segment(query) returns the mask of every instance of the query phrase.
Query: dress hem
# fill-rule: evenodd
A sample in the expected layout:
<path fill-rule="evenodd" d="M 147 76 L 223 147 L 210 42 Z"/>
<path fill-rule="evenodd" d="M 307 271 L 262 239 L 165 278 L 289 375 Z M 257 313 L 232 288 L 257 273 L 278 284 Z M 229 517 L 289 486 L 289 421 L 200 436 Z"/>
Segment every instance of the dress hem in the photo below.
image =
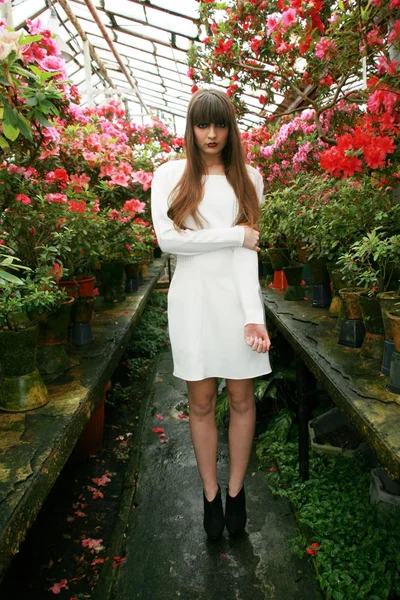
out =
<path fill-rule="evenodd" d="M 263 370 L 256 374 L 250 376 L 244 377 L 238 377 L 224 376 L 220 374 L 205 375 L 205 376 L 197 378 L 192 378 L 194 377 L 189 378 L 179 375 L 174 371 L 173 376 L 186 381 L 201 381 L 208 378 L 212 378 L 229 379 L 236 380 L 253 379 L 260 376 L 270 374 L 272 371 L 271 367 L 269 370 Z"/>

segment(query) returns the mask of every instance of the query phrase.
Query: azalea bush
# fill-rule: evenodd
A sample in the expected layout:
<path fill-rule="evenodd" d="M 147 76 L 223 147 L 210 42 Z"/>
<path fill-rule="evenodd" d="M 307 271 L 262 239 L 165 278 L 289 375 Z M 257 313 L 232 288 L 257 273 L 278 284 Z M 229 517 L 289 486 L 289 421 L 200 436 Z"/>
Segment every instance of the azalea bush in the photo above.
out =
<path fill-rule="evenodd" d="M 126 261 L 152 253 L 155 241 L 150 215 L 150 191 L 154 168 L 182 150 L 183 139 L 175 136 L 156 116 L 146 127 L 132 123 L 127 119 L 123 105 L 115 100 L 102 107 L 81 108 L 76 88 L 67 81 L 65 63 L 50 31 L 39 19 L 27 22 L 29 35 L 12 31 L 0 22 L 0 146 L 4 151 L 0 165 L 0 243 L 9 243 L 14 261 L 18 258 L 38 275 L 60 279 L 90 274 L 101 259 Z"/>
<path fill-rule="evenodd" d="M 60 57 L 61 53 L 56 44 L 50 31 L 28 19 L 27 24 L 30 35 L 26 36 L 24 31 L 12 31 L 0 20 L 0 148 L 4 151 L 18 154 L 20 164 L 30 165 L 35 159 L 43 142 L 49 134 L 52 125 L 49 119 L 61 115 L 60 111 L 66 111 L 71 97 L 75 93 L 66 81 L 65 61 Z"/>
<path fill-rule="evenodd" d="M 378 229 L 373 229 L 352 245 L 349 250 L 341 255 L 338 260 L 338 265 L 345 279 L 354 285 L 369 289 L 371 294 L 377 293 L 389 290 L 397 290 L 399 286 L 398 281 L 400 273 L 399 269 L 400 261 L 400 235 L 393 235 L 388 237 L 386 234 Z"/>
<path fill-rule="evenodd" d="M 307 108 L 311 110 L 317 138 L 329 146 L 320 155 L 320 166 L 335 176 L 346 176 L 380 168 L 390 183 L 398 181 L 397 161 L 393 160 L 399 131 L 399 96 L 398 59 L 400 43 L 400 0 L 376 0 L 360 3 L 353 0 L 338 3 L 329 1 L 302 2 L 298 0 L 261 0 L 216 2 L 209 0 L 200 2 L 201 19 L 207 29 L 208 34 L 201 44 L 193 44 L 189 55 L 189 74 L 194 82 L 194 91 L 202 81 L 212 82 L 214 77 L 230 80 L 228 92 L 240 112 L 245 112 L 241 94 L 249 88 L 259 93 L 261 115 L 274 120 L 283 114 L 295 115 Z M 335 120 L 330 122 L 326 114 L 340 104 L 354 106 L 347 131 L 337 130 Z M 285 98 L 284 106 L 274 109 Z M 296 145 L 293 155 L 299 150 Z"/>
<path fill-rule="evenodd" d="M 20 281 L 16 283 L 10 282 L 5 286 L 0 286 L 0 330 L 17 330 L 24 329 L 30 326 L 34 323 L 29 313 L 34 312 L 38 314 L 49 311 L 58 307 L 66 299 L 67 295 L 65 291 L 57 286 L 53 278 L 31 274 L 29 274 L 25 277 L 21 277 Z"/>
<path fill-rule="evenodd" d="M 270 246 L 285 246 L 292 249 L 299 245 L 307 250 L 310 257 L 323 258 L 334 261 L 367 231 L 372 231 L 374 227 L 385 225 L 387 233 L 399 224 L 398 211 L 396 207 L 392 207 L 390 190 L 376 187 L 367 176 L 363 180 L 353 179 L 338 180 L 332 177 L 300 173 L 289 186 L 268 190 L 262 208 L 261 233 L 260 237 L 264 244 L 269 243 Z"/>

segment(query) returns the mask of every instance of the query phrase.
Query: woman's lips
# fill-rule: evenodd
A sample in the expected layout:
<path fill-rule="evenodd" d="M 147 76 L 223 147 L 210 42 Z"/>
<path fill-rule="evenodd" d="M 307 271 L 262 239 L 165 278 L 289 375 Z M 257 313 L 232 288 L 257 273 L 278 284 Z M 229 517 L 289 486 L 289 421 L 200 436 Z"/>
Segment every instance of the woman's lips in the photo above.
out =
<path fill-rule="evenodd" d="M 217 145 L 217 143 L 208 143 L 207 146 L 210 147 L 216 147 Z"/>

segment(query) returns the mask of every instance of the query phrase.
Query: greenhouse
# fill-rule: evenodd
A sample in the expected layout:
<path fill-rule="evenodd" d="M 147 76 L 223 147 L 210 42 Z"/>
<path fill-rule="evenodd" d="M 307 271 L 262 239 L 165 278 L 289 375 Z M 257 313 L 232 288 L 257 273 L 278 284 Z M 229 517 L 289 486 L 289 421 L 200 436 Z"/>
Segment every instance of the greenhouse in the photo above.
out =
<path fill-rule="evenodd" d="M 0 1 L 0 598 L 92 600 L 400 600 L 400 75 L 400 0 L 8 0 Z"/>

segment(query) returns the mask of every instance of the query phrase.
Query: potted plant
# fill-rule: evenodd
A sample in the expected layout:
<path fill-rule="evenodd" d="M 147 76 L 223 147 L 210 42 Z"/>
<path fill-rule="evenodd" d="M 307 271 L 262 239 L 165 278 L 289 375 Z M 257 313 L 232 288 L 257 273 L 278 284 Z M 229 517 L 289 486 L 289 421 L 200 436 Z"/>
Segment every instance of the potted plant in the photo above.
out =
<path fill-rule="evenodd" d="M 145 242 L 143 227 L 139 223 L 135 223 L 136 204 L 128 200 L 121 210 L 109 209 L 101 214 L 100 233 L 100 245 L 102 258 L 101 263 L 101 270 L 103 295 L 106 302 L 119 302 L 125 298 L 124 278 L 126 265 L 133 262 L 137 255 L 142 255 L 148 248 Z M 149 234 L 152 244 L 155 237 Z"/>
<path fill-rule="evenodd" d="M 400 260 L 400 235 L 392 235 L 388 236 L 386 232 L 375 227 L 371 232 L 365 235 L 351 246 L 348 252 L 344 253 L 338 260 L 342 272 L 348 279 L 353 280 L 355 284 L 367 288 L 359 293 L 360 308 L 366 332 L 361 352 L 362 357 L 381 359 L 383 354 L 384 333 L 382 316 L 378 293 L 387 291 L 393 282 L 393 273 L 396 265 Z"/>
<path fill-rule="evenodd" d="M 48 402 L 48 394 L 36 365 L 36 361 L 39 327 L 28 315 L 34 311 L 50 310 L 58 306 L 65 298 L 66 294 L 47 278 L 34 278 L 29 275 L 21 279 L 20 283 L 9 282 L 6 286 L 0 284 L 0 369 L 1 373 L 0 394 L 0 408 L 6 411 L 19 412 L 33 409 L 42 406 Z"/>

